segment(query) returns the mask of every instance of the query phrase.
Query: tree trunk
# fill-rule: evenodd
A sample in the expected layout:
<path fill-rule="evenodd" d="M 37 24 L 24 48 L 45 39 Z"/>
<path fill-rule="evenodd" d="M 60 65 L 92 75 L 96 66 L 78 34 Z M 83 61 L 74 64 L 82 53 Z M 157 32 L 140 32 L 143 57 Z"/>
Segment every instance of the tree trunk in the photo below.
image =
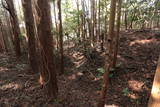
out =
<path fill-rule="evenodd" d="M 97 34 L 99 42 L 101 39 L 100 40 L 101 36 L 100 38 L 101 34 L 101 24 L 100 26 L 101 20 L 101 4 L 100 6 L 101 1 L 99 0 L 98 13 L 98 33 Z"/>
<path fill-rule="evenodd" d="M 55 20 L 54 18 L 55 22 L 56 34 L 56 45 L 57 51 L 59 48 L 59 36 L 57 31 L 58 31 L 57 16 L 56 11 L 56 3 L 55 2 L 57 1 L 53 0 L 53 6 L 54 12 L 54 16 Z"/>
<path fill-rule="evenodd" d="M 128 28 L 128 24 L 127 17 L 127 10 L 125 10 L 125 14 L 124 18 L 125 24 L 125 30 L 129 29 Z"/>
<path fill-rule="evenodd" d="M 91 41 L 91 46 L 93 46 L 94 45 L 95 35 L 94 36 L 95 32 L 95 0 L 91 0 L 91 38 L 92 36 Z"/>
<path fill-rule="evenodd" d="M 109 71 L 112 66 L 113 62 L 112 64 L 113 60 L 113 47 L 114 31 L 115 16 L 116 4 L 116 0 L 111 0 L 111 4 L 110 11 L 111 9 L 110 13 L 109 28 L 109 32 L 107 44 L 108 45 L 107 47 L 108 51 L 106 53 L 106 62 L 104 67 L 105 71 L 104 76 L 103 80 L 104 79 L 101 92 L 100 99 L 99 104 L 98 102 L 98 107 L 104 107 L 105 103 L 105 101 L 107 89 L 109 85 Z"/>
<path fill-rule="evenodd" d="M 11 16 L 12 29 L 13 29 L 14 36 L 14 40 L 15 52 L 17 57 L 21 56 L 20 40 L 20 39 L 19 35 L 20 37 L 20 30 L 17 16 L 13 1 L 14 0 L 6 0 L 7 6 L 8 6 L 8 10 Z"/>
<path fill-rule="evenodd" d="M 85 16 L 86 18 L 85 11 L 85 1 L 83 0 L 81 0 L 82 8 L 81 21 L 81 25 L 82 37 L 81 35 L 83 43 L 83 47 L 86 51 L 86 38 L 87 40 L 86 35 L 86 31 L 87 33 L 86 28 L 86 20 Z M 89 31 L 89 33 L 90 33 L 90 32 Z"/>
<path fill-rule="evenodd" d="M 106 39 L 107 41 L 107 27 L 108 29 L 107 23 L 108 19 L 107 12 L 108 8 L 106 8 L 105 11 L 106 13 L 104 17 L 105 17 L 105 20 L 104 25 L 105 23 L 104 28 L 104 36 L 103 43 Z M 107 5 L 107 1 L 105 1 L 105 5 Z"/>
<path fill-rule="evenodd" d="M 34 72 L 38 72 L 39 71 L 38 66 L 37 54 L 36 47 L 36 38 L 35 40 L 36 32 L 35 27 L 34 23 L 35 24 L 33 15 L 32 6 L 31 0 L 23 0 L 22 2 L 24 13 L 25 22 L 26 28 L 28 39 L 28 46 L 30 65 L 32 69 Z"/>
<path fill-rule="evenodd" d="M 1 21 L 0 25 L 0 29 L 2 34 L 5 47 L 5 51 L 8 52 L 12 52 L 10 51 L 14 48 L 12 46 L 11 35 L 9 35 L 9 30 L 7 29 L 9 29 L 8 25 L 7 20 L 4 20 L 3 18 L 3 22 Z M 1 20 L 1 19 L 0 18 L 0 20 Z"/>
<path fill-rule="evenodd" d="M 0 18 L 0 52 L 8 51 L 6 49 L 6 47 L 4 37 L 2 25 L 2 22 Z"/>
<path fill-rule="evenodd" d="M 59 40 L 60 46 L 60 58 L 61 56 L 60 62 L 61 60 L 60 65 L 60 73 L 63 74 L 64 72 L 64 62 L 63 49 L 63 33 L 62 22 L 61 9 L 61 0 L 59 0 L 57 1 L 58 11 L 58 26 L 59 36 L 60 42 Z"/>
<path fill-rule="evenodd" d="M 120 29 L 121 15 L 121 7 L 122 1 L 120 0 L 118 0 L 118 4 L 117 13 L 118 11 L 117 16 L 117 27 L 116 25 L 117 29 L 116 36 L 115 40 L 116 38 L 115 43 L 116 41 L 114 51 L 113 66 L 115 68 L 116 67 L 117 59 L 118 50 L 119 44 L 119 35 Z"/>
<path fill-rule="evenodd" d="M 81 42 L 80 39 L 80 17 L 79 13 L 80 13 L 79 5 L 79 1 L 77 0 L 76 1 L 78 14 L 77 17 L 77 22 L 78 26 L 77 35 L 78 41 Z"/>
<path fill-rule="evenodd" d="M 39 19 L 40 19 L 38 24 L 37 22 L 38 28 L 38 32 L 40 43 L 41 49 L 41 74 L 40 79 L 42 84 L 46 90 L 48 94 L 49 98 L 53 100 L 53 99 L 57 98 L 58 88 L 57 84 L 56 71 L 54 60 L 53 45 L 53 37 L 51 31 L 52 27 L 51 23 L 51 19 L 50 4 L 49 5 L 50 0 L 38 0 L 38 8 L 37 8 Z"/>

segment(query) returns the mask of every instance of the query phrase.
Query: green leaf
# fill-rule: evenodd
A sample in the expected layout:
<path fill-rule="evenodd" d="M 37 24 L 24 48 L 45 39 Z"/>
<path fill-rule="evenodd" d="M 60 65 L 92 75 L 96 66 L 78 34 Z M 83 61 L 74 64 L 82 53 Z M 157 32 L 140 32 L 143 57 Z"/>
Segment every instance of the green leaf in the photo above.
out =
<path fill-rule="evenodd" d="M 113 72 L 115 71 L 115 68 L 111 68 L 110 71 Z"/>
<path fill-rule="evenodd" d="M 112 73 L 110 75 L 109 73 L 109 78 L 111 78 L 115 75 Z"/>
<path fill-rule="evenodd" d="M 99 68 L 98 67 L 97 72 L 104 74 L 105 71 L 104 68 Z"/>
<path fill-rule="evenodd" d="M 129 92 L 129 89 L 128 88 L 124 88 L 123 91 L 122 91 L 124 96 L 128 96 Z"/>

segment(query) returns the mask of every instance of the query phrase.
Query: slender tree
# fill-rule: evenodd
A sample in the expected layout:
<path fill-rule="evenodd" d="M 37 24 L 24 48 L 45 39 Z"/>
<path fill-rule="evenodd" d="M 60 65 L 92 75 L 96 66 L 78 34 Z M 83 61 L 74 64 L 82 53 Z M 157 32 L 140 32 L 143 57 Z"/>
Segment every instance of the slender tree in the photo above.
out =
<path fill-rule="evenodd" d="M 77 37 L 80 43 L 80 30 L 81 32 L 80 27 L 80 13 L 79 4 L 79 0 L 76 0 L 77 10 L 78 14 L 77 15 L 77 20 L 78 28 L 77 33 Z"/>
<path fill-rule="evenodd" d="M 91 44 L 93 47 L 94 43 L 95 37 L 94 39 L 95 35 L 95 0 L 91 0 L 91 10 L 90 8 L 91 12 Z"/>
<path fill-rule="evenodd" d="M 9 14 L 10 12 L 12 27 L 14 35 L 14 39 L 15 51 L 17 57 L 21 56 L 20 40 L 20 29 L 18 20 L 16 12 L 14 5 L 13 0 L 5 0 L 7 5 L 6 7 L 3 3 L 3 7 L 7 10 L 8 10 Z"/>
<path fill-rule="evenodd" d="M 61 60 L 60 67 L 60 73 L 63 74 L 64 72 L 64 62 L 63 49 L 63 31 L 62 22 L 61 9 L 61 0 L 57 0 L 58 12 L 58 28 L 59 34 L 59 38 L 60 42 L 59 40 L 60 46 L 60 58 L 61 56 L 60 62 Z"/>
<path fill-rule="evenodd" d="M 12 41 L 11 41 L 11 38 L 13 36 L 9 35 L 9 27 L 7 22 L 7 20 L 6 21 L 7 17 L 5 19 L 3 19 L 3 22 L 2 21 L 0 21 L 0 30 L 2 34 L 4 45 L 5 46 L 5 52 L 12 52 L 13 47 L 12 47 Z M 1 20 L 1 19 L 0 19 Z"/>
<path fill-rule="evenodd" d="M 56 34 L 56 48 L 59 49 L 59 41 L 58 28 L 57 18 L 57 14 L 56 10 L 57 12 L 56 7 L 56 2 L 57 1 L 53 0 L 53 11 L 55 24 Z"/>
<path fill-rule="evenodd" d="M 98 11 L 98 30 L 97 34 L 99 41 L 100 41 L 101 36 L 100 38 L 101 34 L 101 1 L 99 0 Z"/>
<path fill-rule="evenodd" d="M 115 40 L 114 54 L 113 63 L 113 67 L 117 66 L 116 65 L 117 59 L 118 50 L 119 44 L 119 38 L 120 28 L 120 24 L 121 20 L 120 22 L 121 18 L 121 7 L 122 1 L 120 0 L 118 0 L 118 4 L 117 13 L 117 24 L 116 28 L 117 30 Z"/>
<path fill-rule="evenodd" d="M 81 27 L 82 33 L 81 38 L 82 36 L 82 40 L 84 43 L 83 42 L 84 45 L 84 49 L 85 47 L 86 33 L 86 19 L 85 10 L 86 12 L 85 5 L 85 0 L 81 0 L 82 8 L 81 21 Z M 91 28 L 90 26 L 89 29 Z M 91 36 L 90 35 L 90 37 L 91 37 Z"/>
<path fill-rule="evenodd" d="M 106 60 L 105 65 L 104 67 L 105 71 L 103 79 L 104 80 L 103 82 L 100 98 L 100 100 L 98 104 L 98 107 L 104 107 L 106 95 L 107 89 L 109 85 L 109 73 L 111 66 L 112 68 L 113 56 L 113 47 L 114 31 L 115 15 L 116 5 L 116 1 L 118 0 L 111 0 L 110 14 L 109 25 L 109 32 L 107 40 L 107 47 L 108 51 L 106 53 Z"/>
<path fill-rule="evenodd" d="M 125 10 L 124 18 L 125 26 L 125 30 L 129 29 L 128 28 L 128 24 L 127 17 L 127 10 Z"/>
<path fill-rule="evenodd" d="M 4 36 L 2 22 L 0 18 L 0 52 L 2 52 L 7 51 L 7 47 L 5 43 Z"/>
<path fill-rule="evenodd" d="M 22 2 L 24 14 L 26 28 L 28 39 L 28 46 L 30 65 L 32 69 L 34 72 L 38 72 L 39 71 L 38 68 L 38 64 L 36 46 L 36 40 L 35 38 L 36 34 L 35 27 L 34 23 L 35 24 L 33 15 L 32 6 L 31 0 L 23 0 Z"/>

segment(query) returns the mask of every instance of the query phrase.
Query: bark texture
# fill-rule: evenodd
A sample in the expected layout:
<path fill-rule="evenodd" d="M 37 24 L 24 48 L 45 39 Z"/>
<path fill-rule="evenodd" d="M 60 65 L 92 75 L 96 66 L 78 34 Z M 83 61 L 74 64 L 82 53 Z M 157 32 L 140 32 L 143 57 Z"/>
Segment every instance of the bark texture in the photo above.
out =
<path fill-rule="evenodd" d="M 33 24 L 35 24 L 33 15 L 32 6 L 31 0 L 23 0 L 22 2 L 24 14 L 25 20 L 26 29 L 28 38 L 28 47 L 29 55 L 30 65 L 32 69 L 34 72 L 38 72 L 39 71 L 38 66 L 38 62 L 37 58 L 38 59 L 37 55 L 36 46 L 36 38 L 35 40 L 36 34 L 35 25 Z"/>
<path fill-rule="evenodd" d="M 49 98 L 52 99 L 53 99 L 57 98 L 58 88 L 57 83 L 56 72 L 54 60 L 53 45 L 53 37 L 51 31 L 51 16 L 49 0 L 38 0 L 37 3 L 38 3 L 38 7 L 37 9 L 39 18 L 38 29 L 38 33 L 40 41 L 41 49 L 41 76 L 40 81 L 41 79 L 42 84 L 46 90 Z"/>

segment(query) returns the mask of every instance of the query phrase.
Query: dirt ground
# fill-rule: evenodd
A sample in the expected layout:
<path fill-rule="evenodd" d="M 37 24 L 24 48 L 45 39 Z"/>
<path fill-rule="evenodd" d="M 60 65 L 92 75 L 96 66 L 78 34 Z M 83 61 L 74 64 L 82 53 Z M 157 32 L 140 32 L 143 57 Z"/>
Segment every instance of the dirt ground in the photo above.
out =
<path fill-rule="evenodd" d="M 104 62 L 104 52 L 95 51 L 91 51 L 90 55 L 85 55 L 82 51 L 82 47 L 76 46 L 68 49 L 65 53 L 65 74 L 61 76 L 58 76 L 59 95 L 57 100 L 49 101 L 48 102 L 47 97 L 43 90 L 38 81 L 39 77 L 39 74 L 31 74 L 29 68 L 27 59 L 25 55 L 18 60 L 10 54 L 0 54 L 0 107 L 96 107 L 99 96 L 102 83 L 102 75 L 97 69 L 103 68 Z M 127 31 L 121 33 L 120 42 L 120 47 L 118 57 L 118 61 L 117 68 L 112 70 L 110 76 L 110 85 L 107 94 L 106 102 L 105 107 L 146 107 L 148 102 L 149 97 L 156 68 L 159 54 L 160 54 L 160 34 L 158 34 L 154 31 Z"/>

